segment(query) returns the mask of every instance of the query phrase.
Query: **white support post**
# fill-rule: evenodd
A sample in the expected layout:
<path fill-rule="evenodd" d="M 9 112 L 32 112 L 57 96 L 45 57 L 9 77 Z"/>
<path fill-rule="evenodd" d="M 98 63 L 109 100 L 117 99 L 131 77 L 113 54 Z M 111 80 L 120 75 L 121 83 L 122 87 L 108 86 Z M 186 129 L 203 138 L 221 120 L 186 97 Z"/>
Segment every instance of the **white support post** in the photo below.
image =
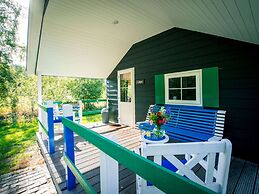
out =
<path fill-rule="evenodd" d="M 41 105 L 42 101 L 42 75 L 39 71 L 38 74 L 38 103 L 40 103 Z"/>
<path fill-rule="evenodd" d="M 109 156 L 102 152 L 101 151 L 100 162 L 101 160 L 100 169 L 100 175 L 101 189 L 101 193 L 104 194 L 111 194 L 109 193 L 118 194 L 119 192 L 119 173 L 118 162 Z M 108 138 L 113 141 L 116 142 L 118 141 L 114 138 L 115 137 L 110 136 L 106 138 Z"/>

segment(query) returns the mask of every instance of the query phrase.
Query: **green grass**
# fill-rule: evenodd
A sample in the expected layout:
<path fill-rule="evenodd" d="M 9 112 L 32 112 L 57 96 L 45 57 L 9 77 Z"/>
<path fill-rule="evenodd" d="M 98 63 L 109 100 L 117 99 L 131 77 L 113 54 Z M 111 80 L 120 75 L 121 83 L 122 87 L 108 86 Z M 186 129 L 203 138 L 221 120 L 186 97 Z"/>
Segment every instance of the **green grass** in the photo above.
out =
<path fill-rule="evenodd" d="M 36 121 L 35 121 L 31 123 L 21 123 L 14 125 L 9 125 L 1 126 L 0 129 L 0 174 L 2 174 L 7 173 L 19 168 L 19 165 L 29 157 L 27 153 L 26 155 L 26 150 L 31 146 L 36 143 L 36 138 L 35 134 L 38 130 L 38 125 Z M 94 122 L 98 122 L 102 120 L 101 115 L 102 114 L 96 114 L 98 115 L 93 115 L 83 116 L 83 123 L 85 124 Z"/>
<path fill-rule="evenodd" d="M 29 123 L 20 123 L 15 125 L 11 125 L 1 126 L 0 129 L 0 174 L 8 173 L 9 172 L 16 168 L 17 165 L 27 157 L 26 153 L 26 149 L 32 145 L 36 143 L 36 138 L 35 134 L 38 129 L 38 125 L 36 121 L 35 122 Z"/>
<path fill-rule="evenodd" d="M 95 115 L 91 115 L 83 116 L 83 120 L 82 123 L 85 124 L 93 122 L 98 122 L 102 121 L 102 117 L 101 114 L 97 114 Z"/>

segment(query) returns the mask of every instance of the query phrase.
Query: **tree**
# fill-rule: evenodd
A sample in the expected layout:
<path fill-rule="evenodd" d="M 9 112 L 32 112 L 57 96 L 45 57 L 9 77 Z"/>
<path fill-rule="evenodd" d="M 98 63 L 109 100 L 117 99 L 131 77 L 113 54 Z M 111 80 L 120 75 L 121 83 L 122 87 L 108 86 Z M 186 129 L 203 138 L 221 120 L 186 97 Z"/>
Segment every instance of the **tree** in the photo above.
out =
<path fill-rule="evenodd" d="M 49 76 L 43 76 L 42 81 L 43 100 L 44 101 L 50 100 L 55 101 L 65 101 L 70 102 L 76 100 L 72 98 L 72 96 L 71 91 L 67 89 L 67 84 L 72 78 L 59 77 Z"/>
<path fill-rule="evenodd" d="M 18 22 L 18 18 L 20 14 L 21 8 L 20 6 L 12 1 L 8 0 L 0 0 L 0 101 L 1 101 L 7 98 L 9 92 L 10 84 L 13 84 L 14 80 L 10 71 L 10 65 L 12 62 L 12 56 L 14 52 L 15 52 L 17 47 L 16 40 Z"/>
<path fill-rule="evenodd" d="M 76 79 L 68 83 L 68 89 L 70 90 L 73 97 L 78 100 L 87 99 L 97 99 L 102 97 L 104 90 L 104 80 L 100 79 L 96 79 L 78 78 L 80 79 Z"/>

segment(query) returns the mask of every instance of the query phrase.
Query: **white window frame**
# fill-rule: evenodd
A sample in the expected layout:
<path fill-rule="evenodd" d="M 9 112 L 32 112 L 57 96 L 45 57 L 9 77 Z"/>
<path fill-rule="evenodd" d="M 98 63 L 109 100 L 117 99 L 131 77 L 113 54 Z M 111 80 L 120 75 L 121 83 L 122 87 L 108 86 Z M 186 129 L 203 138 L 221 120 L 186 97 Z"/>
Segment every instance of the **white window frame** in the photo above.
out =
<path fill-rule="evenodd" d="M 168 104 L 172 104 L 187 105 L 191 105 L 202 106 L 202 71 L 200 68 L 199 70 L 195 70 L 189 71 L 180 72 L 165 74 L 164 78 L 165 86 L 165 103 Z M 170 100 L 169 97 L 169 79 L 172 78 L 182 77 L 186 77 L 188 76 L 195 76 L 196 78 L 196 100 Z"/>

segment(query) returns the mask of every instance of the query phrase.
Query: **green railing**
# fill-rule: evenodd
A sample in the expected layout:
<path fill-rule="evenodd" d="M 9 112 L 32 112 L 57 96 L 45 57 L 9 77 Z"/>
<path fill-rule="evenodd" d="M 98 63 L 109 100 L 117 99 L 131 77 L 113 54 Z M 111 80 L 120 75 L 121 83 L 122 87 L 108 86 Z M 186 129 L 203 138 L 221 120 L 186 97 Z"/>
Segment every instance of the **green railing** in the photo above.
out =
<path fill-rule="evenodd" d="M 64 158 L 64 160 L 68 166 L 69 168 L 75 176 L 82 187 L 86 193 L 91 193 L 95 194 L 96 193 L 92 186 L 90 185 L 86 179 L 78 169 L 75 165 L 65 153 Z"/>
<path fill-rule="evenodd" d="M 105 102 L 108 100 L 106 99 L 85 99 L 87 100 L 82 100 L 83 103 L 88 102 L 92 102 L 90 103 L 97 102 Z"/>
<path fill-rule="evenodd" d="M 82 102 L 86 108 L 87 104 L 89 106 L 90 104 L 99 103 L 107 102 L 107 99 L 84 99 L 86 100 L 82 100 Z M 100 114 L 103 107 L 99 108 L 94 107 L 94 109 L 90 110 L 83 110 L 83 116 L 98 114 Z M 105 106 L 106 108 L 106 105 Z"/>
<path fill-rule="evenodd" d="M 71 139 L 74 143 L 73 132 L 77 133 L 81 137 L 92 144 L 121 164 L 125 167 L 137 174 L 143 178 L 151 182 L 158 188 L 166 193 L 189 194 L 200 194 L 215 193 L 207 188 L 202 186 L 167 169 L 127 149 L 118 144 L 83 126 L 77 124 L 66 118 L 62 118 L 62 122 L 68 132 L 65 132 L 65 139 L 70 139 L 70 142 L 66 142 L 66 146 L 71 146 Z M 69 150 L 70 153 L 66 152 L 65 155 L 65 160 L 78 181 L 82 185 L 86 192 L 95 193 L 95 192 L 91 186 L 79 171 L 74 163 L 74 148 L 70 147 Z M 70 155 L 73 159 L 69 161 L 69 155 Z M 68 179 L 68 185 L 70 180 Z"/>
<path fill-rule="evenodd" d="M 48 130 L 43 124 L 38 117 L 37 120 L 38 122 L 42 128 L 44 133 L 48 136 Z"/>

